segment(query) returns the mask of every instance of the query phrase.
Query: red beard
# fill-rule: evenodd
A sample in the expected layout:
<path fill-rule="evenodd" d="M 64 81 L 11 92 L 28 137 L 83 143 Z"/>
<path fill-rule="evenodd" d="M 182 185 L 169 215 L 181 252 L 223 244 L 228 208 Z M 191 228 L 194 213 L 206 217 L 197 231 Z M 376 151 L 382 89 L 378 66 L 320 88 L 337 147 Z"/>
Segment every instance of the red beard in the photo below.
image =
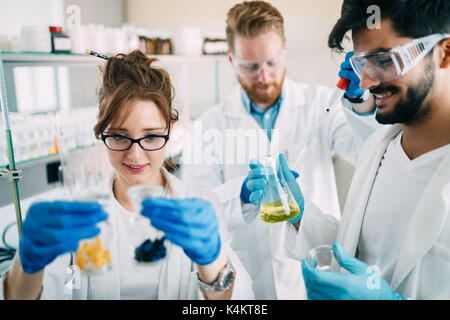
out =
<path fill-rule="evenodd" d="M 277 100 L 281 93 L 285 77 L 286 71 L 284 69 L 282 79 L 279 84 L 275 82 L 265 83 L 258 82 L 249 86 L 245 84 L 245 83 L 238 75 L 238 81 L 252 102 L 256 104 L 258 103 L 271 105 L 273 103 Z M 259 88 L 268 88 L 270 87 L 274 88 L 268 92 L 263 92 L 256 90 Z"/>

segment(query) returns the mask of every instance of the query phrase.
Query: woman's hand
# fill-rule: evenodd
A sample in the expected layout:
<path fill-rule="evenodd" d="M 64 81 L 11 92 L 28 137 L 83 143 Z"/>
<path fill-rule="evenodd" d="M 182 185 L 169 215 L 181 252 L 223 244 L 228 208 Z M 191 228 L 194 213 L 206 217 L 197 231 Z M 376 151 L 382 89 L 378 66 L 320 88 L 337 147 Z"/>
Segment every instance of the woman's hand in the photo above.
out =
<path fill-rule="evenodd" d="M 206 201 L 198 199 L 179 199 L 151 198 L 143 201 L 141 214 L 149 218 L 154 227 L 166 233 L 166 238 L 183 249 L 187 256 L 194 262 L 199 265 L 207 265 L 215 261 L 218 257 L 221 250 L 221 244 L 219 232 L 219 226 L 214 209 L 210 203 Z"/>
<path fill-rule="evenodd" d="M 83 239 L 88 239 L 98 235 L 100 231 L 96 224 L 107 219 L 108 215 L 103 211 L 101 206 L 98 203 L 54 201 L 56 202 L 39 202 L 31 205 L 22 228 L 22 234 L 19 244 L 19 255 L 23 270 L 30 274 L 38 272 L 60 255 L 77 250 L 79 241 Z"/>
<path fill-rule="evenodd" d="M 6 276 L 4 289 L 5 299 L 39 299 L 41 291 L 44 272 L 44 268 L 60 255 L 77 250 L 80 239 L 95 237 L 101 231 L 96 225 L 97 223 L 107 219 L 108 215 L 104 212 L 99 204 L 95 203 L 67 202 L 57 201 L 55 202 L 40 202 L 32 204 L 28 211 L 26 218 L 23 224 L 18 253 L 15 257 L 12 265 Z"/>

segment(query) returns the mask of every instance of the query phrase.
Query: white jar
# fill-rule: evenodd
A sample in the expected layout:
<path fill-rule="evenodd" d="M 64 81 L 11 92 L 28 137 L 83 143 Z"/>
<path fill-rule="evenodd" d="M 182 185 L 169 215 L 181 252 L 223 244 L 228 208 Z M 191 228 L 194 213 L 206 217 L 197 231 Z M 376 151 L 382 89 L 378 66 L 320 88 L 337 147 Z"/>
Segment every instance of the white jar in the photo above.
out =
<path fill-rule="evenodd" d="M 21 43 L 22 51 L 27 52 L 51 52 L 52 48 L 51 47 L 51 35 L 49 30 L 47 26 L 22 26 L 21 33 Z"/>
<path fill-rule="evenodd" d="M 90 49 L 99 53 L 103 54 L 107 53 L 109 45 L 108 46 L 107 39 L 107 33 L 105 28 L 104 25 L 101 25 L 89 24 L 87 29 L 88 31 L 89 47 Z"/>
<path fill-rule="evenodd" d="M 80 26 L 79 28 L 73 29 L 68 31 L 68 34 L 71 40 L 72 46 L 71 52 L 74 53 L 81 54 L 85 54 L 85 50 L 87 49 L 91 49 L 90 46 L 87 30 L 85 26 Z"/>
<path fill-rule="evenodd" d="M 0 35 L 0 50 L 3 52 L 20 52 L 21 50 L 21 42 L 20 35 Z"/>

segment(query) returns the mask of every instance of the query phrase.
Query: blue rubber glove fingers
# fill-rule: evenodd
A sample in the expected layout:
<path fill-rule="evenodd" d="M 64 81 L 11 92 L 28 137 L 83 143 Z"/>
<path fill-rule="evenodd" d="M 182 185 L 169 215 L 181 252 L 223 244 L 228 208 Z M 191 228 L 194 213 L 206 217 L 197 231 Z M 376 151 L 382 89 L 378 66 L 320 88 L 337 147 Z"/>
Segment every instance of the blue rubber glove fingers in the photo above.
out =
<path fill-rule="evenodd" d="M 356 299 L 383 300 L 402 300 L 406 299 L 394 291 L 393 291 L 389 285 L 381 276 L 379 268 L 376 266 L 368 266 L 367 264 L 348 254 L 340 244 L 336 242 L 333 245 L 333 251 L 336 258 L 340 265 L 351 273 L 349 277 L 355 284 L 359 283 L 362 288 L 359 292 L 351 292 L 351 296 Z M 356 284 L 353 289 L 357 288 Z"/>
<path fill-rule="evenodd" d="M 365 274 L 367 271 L 368 265 L 357 259 L 349 255 L 345 250 L 338 242 L 334 243 L 332 248 L 333 248 L 334 255 L 340 266 L 344 268 L 353 274 Z"/>
<path fill-rule="evenodd" d="M 216 260 L 220 252 L 221 245 L 219 233 L 218 221 L 216 217 L 214 209 L 210 203 L 206 201 L 198 199 L 175 199 L 153 198 L 144 200 L 142 214 L 150 218 L 152 225 L 156 228 L 166 233 L 166 238 L 175 244 L 181 247 L 191 260 L 200 265 L 208 264 Z"/>
<path fill-rule="evenodd" d="M 394 292 L 382 277 L 366 264 L 359 260 L 349 255 L 339 244 L 335 243 L 333 249 L 335 256 L 341 266 L 351 272 L 349 273 L 340 273 L 315 269 L 309 258 L 302 260 L 302 271 L 308 296 L 308 299 L 323 299 L 350 300 L 357 299 L 359 300 L 400 299 L 404 298 Z"/>
<path fill-rule="evenodd" d="M 33 217 L 31 219 L 40 225 L 57 228 L 84 226 L 90 226 L 107 219 L 109 215 L 103 211 L 100 204 L 92 202 L 58 201 L 55 201 L 53 202 L 39 202 L 32 205 L 29 210 L 27 216 Z"/>
<path fill-rule="evenodd" d="M 354 52 L 350 50 L 346 55 L 345 59 L 343 63 L 341 63 L 339 74 L 339 78 L 344 78 L 350 80 L 349 84 L 345 93 L 348 97 L 352 98 L 359 97 L 364 94 L 365 90 L 360 88 L 360 80 L 354 71 L 350 63 L 349 59 L 353 56 Z"/>
<path fill-rule="evenodd" d="M 357 298 L 352 291 L 358 292 L 361 288 L 361 284 L 364 279 L 357 275 L 340 273 L 316 269 L 316 261 L 310 258 L 306 258 L 302 260 L 302 272 L 307 292 L 308 299 L 313 300 L 347 300 L 358 299 L 362 297 Z"/>
<path fill-rule="evenodd" d="M 264 194 L 264 190 L 266 187 L 268 183 L 266 179 L 264 178 L 254 178 L 256 179 L 248 180 L 246 184 L 247 188 L 250 192 L 249 198 L 249 202 L 257 206 L 259 206 L 260 205 Z"/>
<path fill-rule="evenodd" d="M 39 271 L 52 262 L 57 257 L 63 254 L 76 251 L 78 247 L 80 239 L 86 238 L 87 239 L 92 238 L 100 234 L 100 228 L 96 227 L 85 228 L 67 229 L 63 231 L 61 230 L 54 230 L 42 228 L 40 230 L 41 234 L 46 242 L 41 239 L 38 241 L 31 237 L 28 236 L 24 230 L 19 242 L 19 255 L 23 270 L 27 273 L 34 273 Z M 49 242 L 47 241 L 53 237 L 56 239 L 54 243 Z"/>
<path fill-rule="evenodd" d="M 107 219 L 108 215 L 103 211 L 100 205 L 93 203 L 54 201 L 56 202 L 40 202 L 32 204 L 29 209 L 25 220 L 22 226 L 22 235 L 19 242 L 19 255 L 24 271 L 28 273 L 34 273 L 41 270 L 58 256 L 62 254 L 76 250 L 80 240 L 94 237 L 100 233 L 100 229 L 96 225 L 97 223 Z"/>
<path fill-rule="evenodd" d="M 297 182 L 295 177 L 293 173 L 289 168 L 286 160 L 284 154 L 280 154 L 279 157 L 279 161 L 282 172 L 285 178 L 289 188 L 291 191 L 300 209 L 300 215 L 295 218 L 290 220 L 297 220 L 294 224 L 300 220 L 304 210 L 304 198 L 299 185 Z"/>
<path fill-rule="evenodd" d="M 243 203 L 251 203 L 255 205 L 259 206 L 264 194 L 264 190 L 267 184 L 266 174 L 268 170 L 256 161 L 257 160 L 252 159 L 249 164 L 250 170 L 245 180 L 241 189 L 241 193 L 240 197 Z"/>

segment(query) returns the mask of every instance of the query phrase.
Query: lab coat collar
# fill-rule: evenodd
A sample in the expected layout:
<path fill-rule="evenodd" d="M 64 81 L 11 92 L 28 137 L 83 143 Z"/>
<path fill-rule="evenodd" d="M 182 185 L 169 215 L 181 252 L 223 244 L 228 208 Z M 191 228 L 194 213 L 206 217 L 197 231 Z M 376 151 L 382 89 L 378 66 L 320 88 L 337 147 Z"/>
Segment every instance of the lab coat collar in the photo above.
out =
<path fill-rule="evenodd" d="M 449 151 L 440 164 L 438 168 L 429 182 L 408 224 L 406 234 L 402 244 L 391 284 L 393 290 L 396 290 L 403 280 L 420 261 L 431 248 L 438 238 L 441 233 L 449 214 L 450 208 L 450 153 Z"/>
<path fill-rule="evenodd" d="M 349 190 L 344 210 L 345 214 L 342 220 L 340 229 L 339 229 L 336 241 L 341 244 L 348 253 L 353 256 L 357 256 L 357 247 L 359 239 L 366 207 L 372 187 L 374 181 L 382 158 L 390 142 L 401 130 L 401 125 L 395 125 L 388 128 L 379 129 L 386 133 L 381 139 L 373 142 L 374 148 L 372 154 L 365 154 L 360 156 L 371 160 L 360 162 L 359 172 L 363 172 L 366 174 L 357 176 L 352 183 L 351 189 L 357 187 L 359 191 Z"/>

